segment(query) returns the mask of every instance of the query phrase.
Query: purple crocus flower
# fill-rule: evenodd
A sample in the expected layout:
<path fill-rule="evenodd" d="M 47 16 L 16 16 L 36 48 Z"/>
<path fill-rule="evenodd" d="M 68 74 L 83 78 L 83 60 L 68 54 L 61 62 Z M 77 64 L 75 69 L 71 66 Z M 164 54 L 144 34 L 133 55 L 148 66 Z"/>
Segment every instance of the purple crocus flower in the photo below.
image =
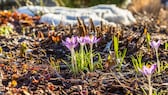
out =
<path fill-rule="evenodd" d="M 159 39 L 156 43 L 156 41 L 152 41 L 150 42 L 150 46 L 156 50 L 159 48 L 161 41 Z"/>
<path fill-rule="evenodd" d="M 62 40 L 62 43 L 70 50 L 76 47 L 78 43 L 77 42 L 77 37 L 72 36 L 71 38 L 67 37 L 65 41 Z"/>
<path fill-rule="evenodd" d="M 85 38 L 88 43 L 91 44 L 97 43 L 100 39 L 101 38 L 96 38 L 98 37 L 91 35 L 93 36 L 86 36 Z"/>
<path fill-rule="evenodd" d="M 157 66 L 156 64 L 152 64 L 151 66 L 143 66 L 142 71 L 140 68 L 139 70 L 140 72 L 147 76 L 150 75 L 156 70 Z"/>
<path fill-rule="evenodd" d="M 86 45 L 84 44 L 88 43 L 86 37 L 77 37 L 77 41 L 82 45 Z"/>

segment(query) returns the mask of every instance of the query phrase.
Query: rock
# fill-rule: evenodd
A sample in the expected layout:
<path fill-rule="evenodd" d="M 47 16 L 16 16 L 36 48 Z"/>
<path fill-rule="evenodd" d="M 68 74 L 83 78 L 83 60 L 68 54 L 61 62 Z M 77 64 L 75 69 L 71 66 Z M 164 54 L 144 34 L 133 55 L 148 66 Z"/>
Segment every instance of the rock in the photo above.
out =
<path fill-rule="evenodd" d="M 61 20 L 62 21 L 65 21 L 66 18 L 62 15 L 60 14 L 55 15 L 57 14 L 48 13 L 48 14 L 43 15 L 40 20 L 40 22 L 46 22 L 50 24 L 59 24 Z"/>
<path fill-rule="evenodd" d="M 76 24 L 77 22 L 77 17 L 81 18 L 86 24 L 89 24 L 89 20 L 91 17 L 95 25 L 99 25 L 101 20 L 103 23 L 115 25 L 116 24 L 121 24 L 128 25 L 132 24 L 136 22 L 136 20 L 133 16 L 131 12 L 125 9 L 122 9 L 118 7 L 115 5 L 98 5 L 96 6 L 95 6 L 87 8 L 76 8 L 58 7 L 59 6 L 54 7 L 50 7 L 32 6 L 25 6 L 18 9 L 17 11 L 21 13 L 25 13 L 31 16 L 35 16 L 37 14 L 42 12 L 44 15 L 41 16 L 40 22 L 45 22 L 50 24 L 54 24 L 55 25 L 60 23 L 61 20 L 64 24 Z"/>
<path fill-rule="evenodd" d="M 37 6 L 24 6 L 22 7 L 17 10 L 19 13 L 23 13 L 27 14 L 31 16 L 33 16 L 37 15 L 41 12 L 45 14 L 50 13 L 50 12 L 47 7 Z"/>
<path fill-rule="evenodd" d="M 136 22 L 136 21 L 131 12 L 125 9 L 118 8 L 116 5 L 109 5 L 111 6 L 107 5 L 96 5 L 98 6 L 94 6 L 93 9 L 97 10 L 98 8 L 100 12 L 98 13 L 102 13 L 100 14 L 104 16 L 102 17 L 106 20 L 110 22 L 113 22 L 117 24 L 121 24 L 128 25 Z"/>

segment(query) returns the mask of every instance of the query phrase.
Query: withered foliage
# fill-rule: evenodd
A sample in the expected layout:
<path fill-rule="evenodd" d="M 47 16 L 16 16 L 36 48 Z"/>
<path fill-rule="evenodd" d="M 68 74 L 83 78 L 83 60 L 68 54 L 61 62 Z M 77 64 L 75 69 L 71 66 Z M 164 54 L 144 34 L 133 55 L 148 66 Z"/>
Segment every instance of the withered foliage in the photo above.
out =
<path fill-rule="evenodd" d="M 129 94 L 143 94 L 142 87 L 147 91 L 145 87 L 147 83 L 146 79 L 141 75 L 135 73 L 130 57 L 134 55 L 134 56 L 139 52 L 143 52 L 143 62 L 149 62 L 147 61 L 155 62 L 155 55 L 152 50 L 148 50 L 146 36 L 148 32 L 151 35 L 151 39 L 154 40 L 161 39 L 161 46 L 159 49 L 160 56 L 160 60 L 166 64 L 168 61 L 168 50 L 164 50 L 164 43 L 168 42 L 168 36 L 167 23 L 160 17 L 156 17 L 148 15 L 146 16 L 144 15 L 136 16 L 137 20 L 137 23 L 127 26 L 122 25 L 118 26 L 106 25 L 102 23 L 98 26 L 95 26 L 92 20 L 90 20 L 90 24 L 86 25 L 79 17 L 77 25 L 64 25 L 61 23 L 56 26 L 50 25 L 46 23 L 39 23 L 40 16 L 32 17 L 25 14 L 21 14 L 16 12 L 0 11 L 0 25 L 6 25 L 10 23 L 14 26 L 13 33 L 10 34 L 9 37 L 4 36 L 0 36 L 0 46 L 2 49 L 0 53 L 0 93 L 7 94 L 20 94 L 31 95 L 35 94 L 39 95 L 43 94 L 62 95 L 109 95 L 116 94 L 114 95 Z M 65 60 L 69 62 L 66 55 L 70 52 L 63 46 L 61 42 L 67 37 L 74 35 L 78 36 L 91 35 L 91 34 L 95 35 L 101 38 L 101 41 L 94 47 L 94 51 L 98 52 L 102 55 L 104 70 L 97 70 L 94 72 L 81 72 L 81 75 L 73 76 L 73 75 L 65 64 L 61 60 Z M 115 54 L 112 52 L 108 59 L 109 51 L 103 51 L 107 43 L 111 41 L 114 35 L 119 38 L 119 50 L 123 50 L 126 48 L 128 49 L 125 60 L 120 72 L 116 69 L 115 64 Z M 167 69 L 160 75 L 155 74 L 152 78 L 153 86 L 161 91 L 167 91 L 168 69 Z M 114 51 L 113 42 L 109 50 Z M 59 70 L 51 66 L 55 66 L 59 66 Z M 23 48 L 22 46 L 24 42 L 26 44 Z M 96 58 L 93 60 L 97 60 Z"/>

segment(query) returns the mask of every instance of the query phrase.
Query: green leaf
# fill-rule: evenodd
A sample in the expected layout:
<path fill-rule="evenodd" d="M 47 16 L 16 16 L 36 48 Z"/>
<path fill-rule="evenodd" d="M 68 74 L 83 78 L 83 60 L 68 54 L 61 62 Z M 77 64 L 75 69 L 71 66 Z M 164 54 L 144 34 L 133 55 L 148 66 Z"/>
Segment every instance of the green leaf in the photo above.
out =
<path fill-rule="evenodd" d="M 118 49 L 119 46 L 118 39 L 115 35 L 113 38 L 114 44 L 114 49 L 117 60 L 119 58 Z"/>
<path fill-rule="evenodd" d="M 149 45 L 150 41 L 150 37 L 151 38 L 149 33 L 147 32 L 146 36 L 147 42 L 147 46 L 149 50 L 150 48 L 150 43 Z"/>

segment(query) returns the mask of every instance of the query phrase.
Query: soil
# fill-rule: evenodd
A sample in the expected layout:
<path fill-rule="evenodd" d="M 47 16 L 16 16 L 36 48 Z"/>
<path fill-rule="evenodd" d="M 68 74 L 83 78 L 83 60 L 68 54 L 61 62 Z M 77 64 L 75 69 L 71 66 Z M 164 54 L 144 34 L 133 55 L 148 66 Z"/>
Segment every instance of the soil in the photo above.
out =
<path fill-rule="evenodd" d="M 133 64 L 131 60 L 131 56 L 135 56 L 141 52 L 143 56 L 142 58 L 142 62 L 149 63 L 156 63 L 155 53 L 152 49 L 148 47 L 147 38 L 146 39 L 148 32 L 150 35 L 152 40 L 161 40 L 161 44 L 159 48 L 159 56 L 160 62 L 162 62 L 165 68 L 160 74 L 156 73 L 152 74 L 152 80 L 153 90 L 157 92 L 163 92 L 160 94 L 168 95 L 168 51 L 165 47 L 165 43 L 168 43 L 168 26 L 167 21 L 165 17 L 158 16 L 154 16 L 142 14 L 136 15 L 137 23 L 128 26 L 122 25 L 115 26 L 107 25 L 102 24 L 98 26 L 94 26 L 92 20 L 90 20 L 90 25 L 86 26 L 79 18 L 77 25 L 63 25 L 61 22 L 58 26 L 53 26 L 46 23 L 39 23 L 40 16 L 32 17 L 24 14 L 20 14 L 15 12 L 12 13 L 8 11 L 0 11 L 0 25 L 3 26 L 11 23 L 14 27 L 9 35 L 0 35 L 0 46 L 3 50 L 0 55 L 0 71 L 1 75 L 0 82 L 0 94 L 11 95 L 15 94 L 18 95 L 140 95 L 144 94 L 145 90 L 148 94 L 148 83 L 146 77 L 139 72 L 135 71 Z M 97 69 L 93 72 L 82 72 L 78 75 L 74 75 L 62 60 L 69 62 L 71 61 L 66 56 L 71 54 L 68 49 L 62 44 L 62 40 L 73 35 L 79 36 L 88 35 L 92 33 L 101 38 L 100 42 L 94 47 L 94 51 L 100 53 L 103 61 L 103 69 Z M 112 53 L 110 61 L 107 57 L 110 55 L 109 51 L 103 51 L 107 43 L 111 41 L 114 35 L 119 37 L 119 50 L 121 51 L 127 48 L 127 53 L 120 71 L 117 67 L 117 64 L 115 60 L 114 49 L 112 44 L 110 50 Z M 161 14 L 162 16 L 167 13 L 162 12 Z"/>

